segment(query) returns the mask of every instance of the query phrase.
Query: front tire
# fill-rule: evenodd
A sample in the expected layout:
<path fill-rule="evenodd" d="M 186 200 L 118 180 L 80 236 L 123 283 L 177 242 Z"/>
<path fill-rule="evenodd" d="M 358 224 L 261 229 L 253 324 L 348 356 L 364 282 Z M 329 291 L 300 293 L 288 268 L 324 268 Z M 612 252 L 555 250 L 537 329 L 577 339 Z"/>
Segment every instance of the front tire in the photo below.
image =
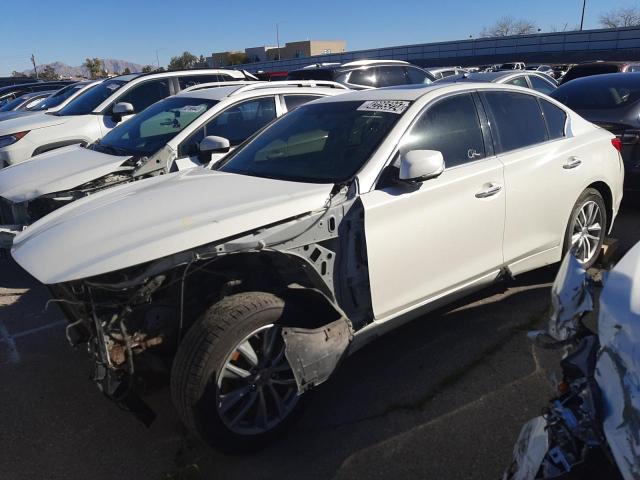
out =
<path fill-rule="evenodd" d="M 587 269 L 594 265 L 599 256 L 606 235 L 607 219 L 607 212 L 604 200 L 600 192 L 592 188 L 588 188 L 580 195 L 573 208 L 565 234 L 563 253 L 573 250 L 577 258 L 584 268 Z"/>
<path fill-rule="evenodd" d="M 284 301 L 274 295 L 261 292 L 249 292 L 229 296 L 209 308 L 200 320 L 192 326 L 181 343 L 174 361 L 171 378 L 171 390 L 174 403 L 187 428 L 211 445 L 225 451 L 243 451 L 258 448 L 285 429 L 294 419 L 301 404 L 292 370 L 286 358 L 280 322 L 284 308 Z"/>

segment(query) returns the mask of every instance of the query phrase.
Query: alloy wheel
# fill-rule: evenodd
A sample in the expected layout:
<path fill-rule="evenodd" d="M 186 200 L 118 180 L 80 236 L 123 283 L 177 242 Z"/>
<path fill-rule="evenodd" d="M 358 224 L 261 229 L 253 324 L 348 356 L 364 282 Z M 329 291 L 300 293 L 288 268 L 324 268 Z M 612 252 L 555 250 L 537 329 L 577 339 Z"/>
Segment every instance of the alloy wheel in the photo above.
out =
<path fill-rule="evenodd" d="M 285 356 L 285 345 L 281 333 L 281 327 L 271 324 L 257 329 L 240 341 L 226 359 L 217 379 L 216 405 L 219 416 L 227 428 L 235 433 L 243 435 L 254 435 L 263 433 L 273 429 L 279 424 L 292 412 L 298 401 L 297 388 L 293 372 Z"/>
<path fill-rule="evenodd" d="M 602 221 L 602 213 L 598 204 L 594 201 L 588 201 L 583 204 L 578 213 L 575 219 L 572 231 L 571 244 L 575 254 L 578 260 L 583 263 L 588 263 L 598 252 L 598 247 L 603 234 Z"/>

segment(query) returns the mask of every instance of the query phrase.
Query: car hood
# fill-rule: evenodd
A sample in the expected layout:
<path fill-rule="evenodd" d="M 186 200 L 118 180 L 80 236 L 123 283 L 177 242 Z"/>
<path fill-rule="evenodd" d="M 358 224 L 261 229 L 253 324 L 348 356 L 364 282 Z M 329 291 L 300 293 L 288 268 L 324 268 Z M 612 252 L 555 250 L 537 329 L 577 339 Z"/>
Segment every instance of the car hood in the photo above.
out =
<path fill-rule="evenodd" d="M 32 111 L 20 110 L 15 110 L 17 111 L 0 112 L 0 121 L 3 121 L 15 118 L 23 117 L 27 116 L 36 115 L 43 112 Z"/>
<path fill-rule="evenodd" d="M 0 170 L 0 196 L 15 203 L 31 200 L 42 195 L 68 190 L 101 177 L 116 170 L 122 163 L 130 158 L 105 154 L 75 145 L 40 154 L 25 161 Z"/>
<path fill-rule="evenodd" d="M 19 116 L 0 121 L 0 136 L 25 131 L 29 131 L 61 124 L 66 123 L 71 117 L 66 117 L 46 114 L 46 112 L 37 112 L 32 115 Z"/>
<path fill-rule="evenodd" d="M 283 181 L 212 171 L 202 167 L 135 182 L 104 191 L 72 203 L 46 216 L 29 227 L 14 238 L 12 254 L 17 263 L 44 284 L 52 284 L 90 277 L 136 265 L 248 231 L 322 208 L 325 204 L 333 186 Z"/>

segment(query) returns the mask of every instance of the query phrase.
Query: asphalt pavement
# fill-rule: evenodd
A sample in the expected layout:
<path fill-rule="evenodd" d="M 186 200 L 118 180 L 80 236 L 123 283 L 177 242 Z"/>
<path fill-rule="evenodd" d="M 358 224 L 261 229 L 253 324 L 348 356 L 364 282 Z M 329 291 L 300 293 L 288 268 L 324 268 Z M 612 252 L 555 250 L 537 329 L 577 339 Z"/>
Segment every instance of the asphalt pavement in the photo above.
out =
<path fill-rule="evenodd" d="M 543 327 L 549 308 L 549 288 L 556 272 L 555 266 L 522 275 L 509 284 L 501 284 L 417 320 L 377 340 L 351 356 L 327 383 L 312 393 L 302 417 L 284 437 L 257 453 L 233 456 L 211 450 L 184 430 L 170 401 L 167 389 L 159 389 L 146 398 L 159 416 L 149 429 L 102 397 L 89 378 L 91 363 L 82 349 L 73 350 L 65 341 L 63 317 L 55 306 L 44 309 L 49 293 L 10 261 L 0 260 L 0 478 L 13 480 L 56 479 L 263 479 L 349 479 L 356 478 L 451 479 L 497 479 L 509 462 L 512 448 L 523 422 L 538 414 L 553 390 L 548 377 L 557 365 L 557 354 L 536 350 L 526 341 L 527 330 Z M 613 236 L 619 239 L 618 256 L 640 240 L 640 212 L 626 209 L 618 219 Z"/>

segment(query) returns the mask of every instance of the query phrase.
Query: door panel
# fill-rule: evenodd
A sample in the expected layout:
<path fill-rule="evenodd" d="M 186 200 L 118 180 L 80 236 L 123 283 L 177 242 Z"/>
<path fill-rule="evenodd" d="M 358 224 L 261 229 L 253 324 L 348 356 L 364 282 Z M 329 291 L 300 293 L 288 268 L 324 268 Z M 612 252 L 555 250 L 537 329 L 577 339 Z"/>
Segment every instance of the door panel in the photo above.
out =
<path fill-rule="evenodd" d="M 566 226 L 571 210 L 583 186 L 584 178 L 582 165 L 571 168 L 564 168 L 581 157 L 580 148 L 573 139 L 562 139 L 499 156 L 505 166 L 505 183 L 507 190 L 507 206 L 504 245 L 504 256 L 507 263 L 557 247 L 561 249 Z M 541 262 L 527 266 L 533 268 L 545 265 L 549 262 L 541 258 Z M 553 257 L 554 261 L 559 258 L 557 252 Z"/>
<path fill-rule="evenodd" d="M 413 191 L 410 186 L 397 185 L 370 192 L 361 196 L 365 212 L 365 226 L 372 300 L 375 317 L 379 319 L 407 307 L 420 303 L 437 294 L 495 270 L 503 263 L 502 247 L 505 211 L 505 189 L 485 198 L 477 198 L 476 194 L 490 189 L 491 185 L 504 185 L 502 163 L 494 157 L 445 170 L 440 177 L 426 181 Z"/>

